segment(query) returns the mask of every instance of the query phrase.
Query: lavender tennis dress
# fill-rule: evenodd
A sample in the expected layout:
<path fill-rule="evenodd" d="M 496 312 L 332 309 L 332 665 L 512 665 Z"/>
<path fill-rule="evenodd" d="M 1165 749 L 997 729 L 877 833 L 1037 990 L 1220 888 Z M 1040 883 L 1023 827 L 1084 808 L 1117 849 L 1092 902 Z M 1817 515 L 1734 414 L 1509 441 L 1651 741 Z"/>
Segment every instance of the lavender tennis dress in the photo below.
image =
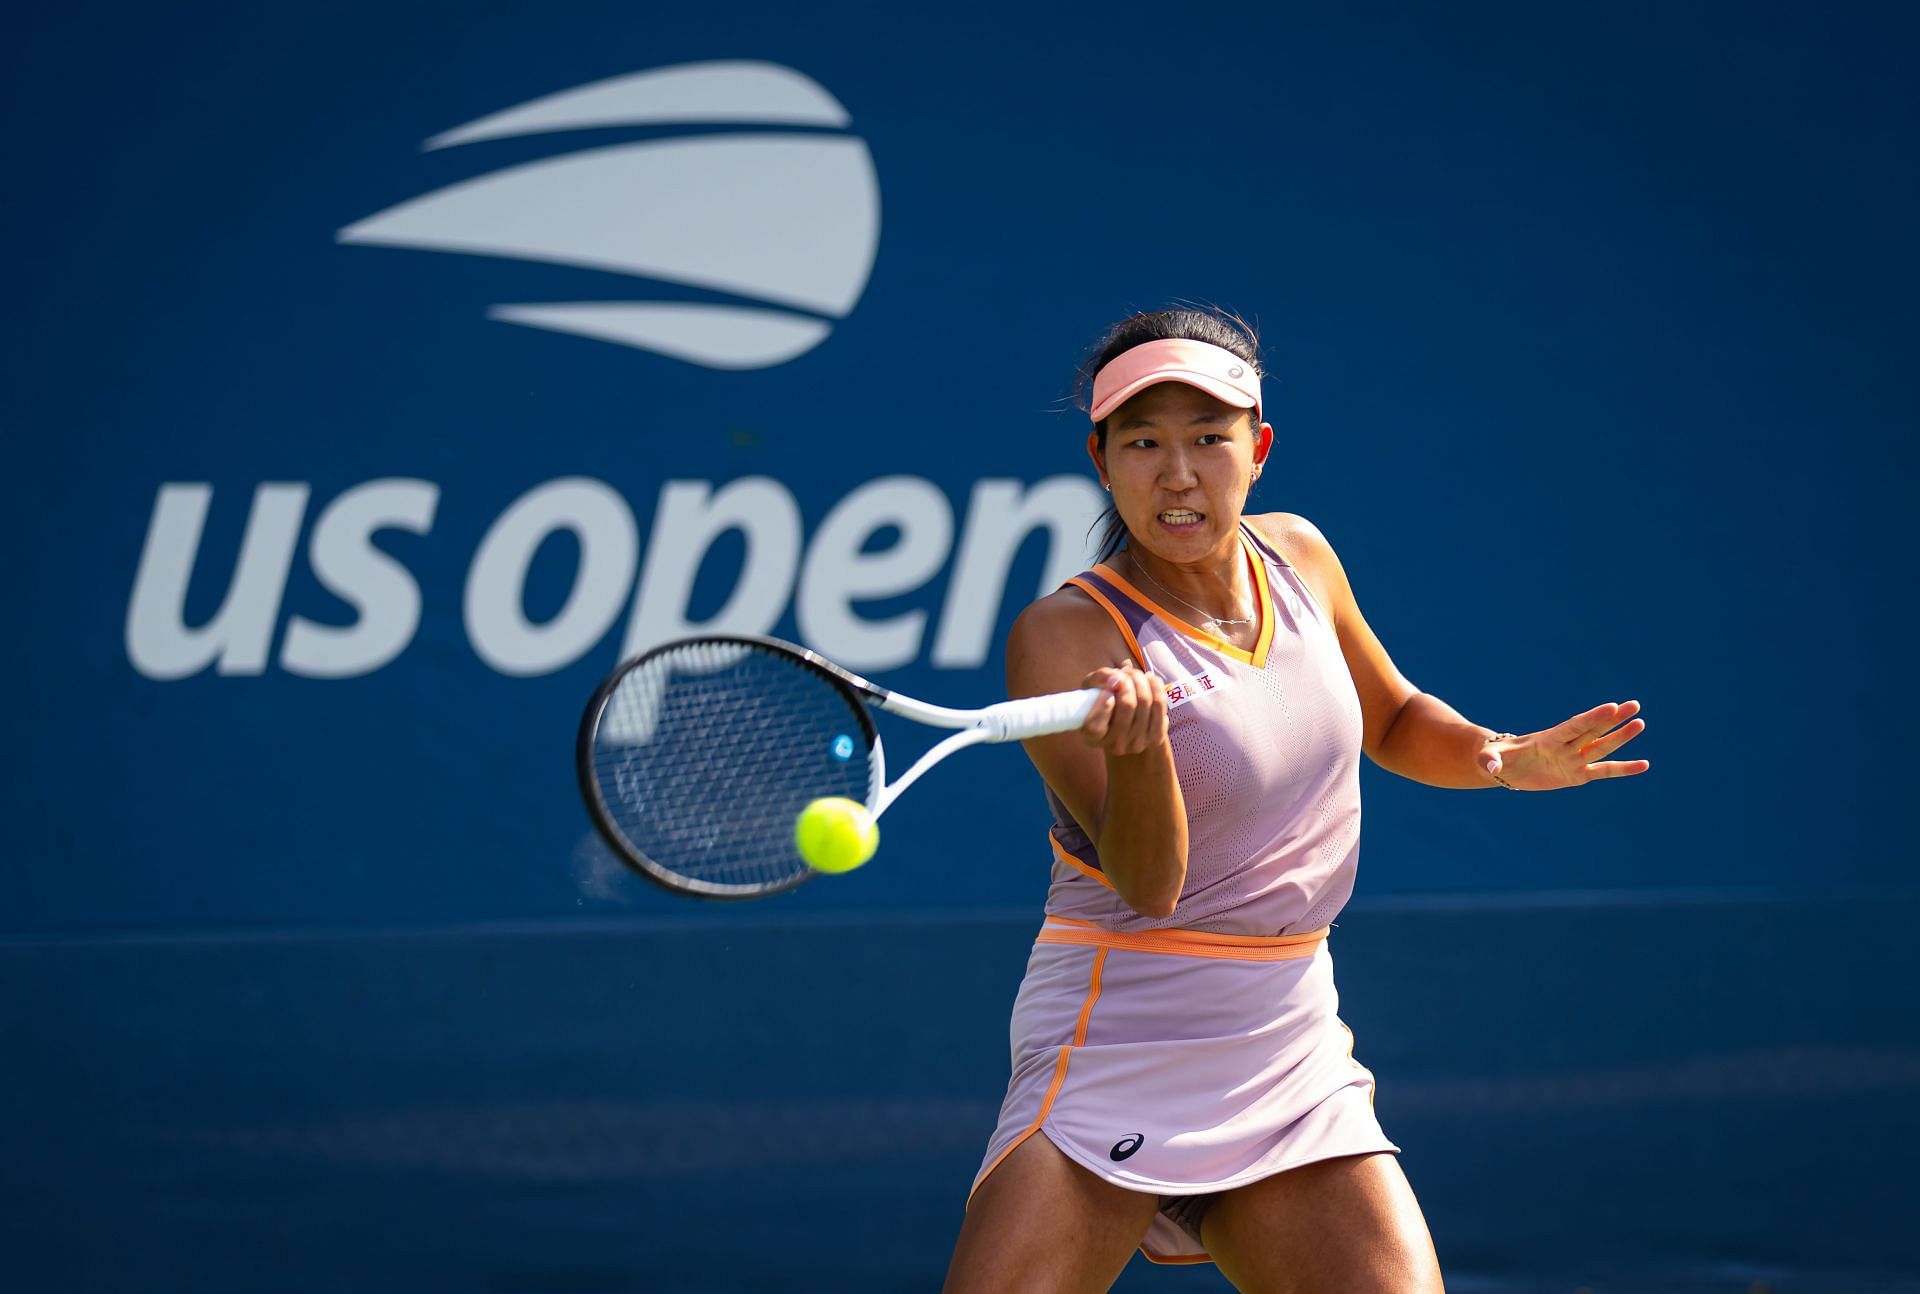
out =
<path fill-rule="evenodd" d="M 1290 563 L 1245 525 L 1241 541 L 1260 604 L 1260 638 L 1248 652 L 1187 624 L 1104 564 L 1070 580 L 1113 615 L 1139 665 L 1160 676 L 1168 689 L 1171 749 L 1189 818 L 1189 868 L 1176 910 L 1167 918 L 1145 918 L 1124 904 L 1104 875 L 1093 843 L 1051 791 L 1053 876 L 1046 911 L 1011 1018 L 1012 1077 L 974 1189 L 1028 1136 L 1040 1131 L 1067 1156 L 1114 1185 L 1162 1196 L 1162 1205 L 1140 1247 L 1153 1262 L 1207 1262 L 1198 1220 L 1210 1196 L 1304 1164 L 1337 1156 L 1394 1150 L 1373 1115 L 1373 1076 L 1352 1058 L 1353 1036 L 1339 1020 L 1326 931 L 1353 889 L 1359 837 L 1360 704 L 1329 620 Z"/>

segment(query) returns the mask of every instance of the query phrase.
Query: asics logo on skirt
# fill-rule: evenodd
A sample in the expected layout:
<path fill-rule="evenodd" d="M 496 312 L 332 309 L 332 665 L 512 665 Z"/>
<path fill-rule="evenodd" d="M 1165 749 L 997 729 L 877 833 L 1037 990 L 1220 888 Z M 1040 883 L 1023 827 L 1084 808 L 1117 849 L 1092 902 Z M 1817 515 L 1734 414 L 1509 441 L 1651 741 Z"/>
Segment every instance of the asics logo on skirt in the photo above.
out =
<path fill-rule="evenodd" d="M 1122 1161 L 1133 1155 L 1141 1146 L 1144 1140 L 1143 1133 L 1133 1133 L 1126 1136 L 1114 1144 L 1110 1151 L 1110 1158 L 1115 1161 Z"/>

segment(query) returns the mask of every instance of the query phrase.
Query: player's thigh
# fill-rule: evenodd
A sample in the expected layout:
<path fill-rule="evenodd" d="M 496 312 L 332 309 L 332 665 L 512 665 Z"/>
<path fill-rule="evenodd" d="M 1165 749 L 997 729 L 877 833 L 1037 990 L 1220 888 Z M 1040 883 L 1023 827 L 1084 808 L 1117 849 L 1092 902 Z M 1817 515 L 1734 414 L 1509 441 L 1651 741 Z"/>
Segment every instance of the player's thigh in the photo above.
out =
<path fill-rule="evenodd" d="M 967 1211 L 943 1289 L 945 1294 L 1096 1294 L 1111 1287 L 1144 1234 L 1158 1206 L 1157 1197 L 1112 1186 L 1064 1156 L 1041 1132 L 1029 1136 L 1000 1163 L 975 1193 Z"/>
<path fill-rule="evenodd" d="M 1381 1153 L 1338 1158 L 1304 1166 L 1222 1194 L 1206 1213 L 1202 1226 L 1204 1242 L 1222 1272 L 1245 1294 L 1438 1294 L 1444 1288 L 1426 1221 L 1394 1156 Z"/>

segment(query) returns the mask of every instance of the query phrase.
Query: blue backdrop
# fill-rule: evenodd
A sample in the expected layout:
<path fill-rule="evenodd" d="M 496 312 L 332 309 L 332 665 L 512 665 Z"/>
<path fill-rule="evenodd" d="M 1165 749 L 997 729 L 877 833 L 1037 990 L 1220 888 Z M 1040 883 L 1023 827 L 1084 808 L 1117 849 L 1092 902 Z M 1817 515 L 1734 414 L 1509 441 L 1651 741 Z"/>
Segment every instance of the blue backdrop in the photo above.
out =
<path fill-rule="evenodd" d="M 704 622 L 804 639 L 901 690 L 958 705 L 997 699 L 1003 632 L 1024 601 L 1082 563 L 1092 497 L 1070 377 L 1085 344 L 1124 311 L 1190 299 L 1234 306 L 1260 325 L 1278 448 L 1253 505 L 1312 517 L 1340 551 L 1368 616 L 1406 674 L 1481 723 L 1524 732 L 1609 698 L 1642 700 L 1649 776 L 1560 795 L 1444 794 L 1369 771 L 1362 891 L 1335 940 L 1351 1021 L 1455 1282 L 1840 1279 L 1849 1290 L 1920 1273 L 1899 1160 L 1916 1152 L 1912 849 L 1901 826 L 1907 621 L 1900 555 L 1913 486 L 1915 22 L 1901 9 L 1465 6 L 1425 12 L 992 5 L 942 13 L 803 6 L 344 4 L 325 9 L 75 3 L 9 19 L 4 134 L 9 460 L 1 524 L 17 570 L 5 808 L 16 832 L 0 881 L 9 1250 L 77 1288 L 932 1288 L 1004 1081 L 1003 1021 L 1045 885 L 1044 805 L 1026 762 L 1004 749 L 941 770 L 892 814 L 877 864 L 760 906 L 693 908 L 628 877 L 589 840 L 567 757 L 581 703 L 623 651 Z M 1126 1283 L 1216 1288 L 1212 1272 L 1139 1270 Z"/>

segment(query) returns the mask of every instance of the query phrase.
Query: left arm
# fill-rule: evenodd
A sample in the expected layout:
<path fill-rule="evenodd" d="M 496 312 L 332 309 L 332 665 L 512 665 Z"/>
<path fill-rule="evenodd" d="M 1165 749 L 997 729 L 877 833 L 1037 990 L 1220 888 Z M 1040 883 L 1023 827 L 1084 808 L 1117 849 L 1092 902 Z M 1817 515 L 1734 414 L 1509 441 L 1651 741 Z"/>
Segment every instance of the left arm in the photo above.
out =
<path fill-rule="evenodd" d="M 1606 757 L 1644 729 L 1636 701 L 1600 705 L 1547 730 L 1521 736 L 1501 734 L 1469 721 L 1439 698 L 1420 691 L 1401 674 L 1361 613 L 1340 560 L 1318 528 L 1302 517 L 1282 513 L 1248 518 L 1300 570 L 1333 622 L 1344 658 L 1360 698 L 1363 716 L 1363 750 L 1381 768 L 1427 785 L 1461 789 L 1507 785 L 1515 789 L 1548 790 L 1647 771 L 1647 760 L 1606 762 Z"/>

